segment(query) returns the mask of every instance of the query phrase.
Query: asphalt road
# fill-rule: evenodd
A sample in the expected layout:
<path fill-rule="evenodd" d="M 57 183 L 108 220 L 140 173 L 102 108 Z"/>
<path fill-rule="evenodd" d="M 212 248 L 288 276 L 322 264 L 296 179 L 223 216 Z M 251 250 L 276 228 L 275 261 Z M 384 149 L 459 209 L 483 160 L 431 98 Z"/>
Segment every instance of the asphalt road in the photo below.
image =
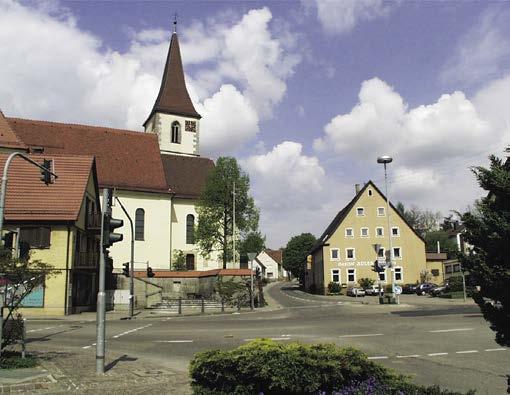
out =
<path fill-rule="evenodd" d="M 506 375 L 510 373 L 510 350 L 499 346 L 494 340 L 494 335 L 474 304 L 431 304 L 425 299 L 409 299 L 414 305 L 389 306 L 365 305 L 353 299 L 352 303 L 303 293 L 287 284 L 278 284 L 267 292 L 281 307 L 273 310 L 250 313 L 188 317 L 162 316 L 122 321 L 107 321 L 107 348 L 134 357 L 153 360 L 179 371 L 187 371 L 189 361 L 196 352 L 213 348 L 232 348 L 255 338 L 264 337 L 283 342 L 298 341 L 307 343 L 328 342 L 360 348 L 373 360 L 412 376 L 416 382 L 429 385 L 436 384 L 456 390 L 476 389 L 479 394 L 506 394 Z M 95 339 L 95 321 L 82 320 L 77 316 L 76 321 L 64 320 L 28 320 L 29 348 L 41 343 L 59 348 L 74 347 L 93 350 Z"/>

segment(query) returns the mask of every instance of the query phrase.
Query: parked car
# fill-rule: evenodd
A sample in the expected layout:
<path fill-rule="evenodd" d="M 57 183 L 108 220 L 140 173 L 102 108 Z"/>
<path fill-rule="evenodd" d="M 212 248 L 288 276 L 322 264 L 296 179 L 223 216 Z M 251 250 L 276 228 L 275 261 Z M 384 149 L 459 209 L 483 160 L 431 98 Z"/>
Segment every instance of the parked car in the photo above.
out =
<path fill-rule="evenodd" d="M 438 287 L 438 285 L 433 283 L 422 283 L 417 286 L 415 291 L 417 295 L 424 295 L 428 294 L 434 289 Z"/>
<path fill-rule="evenodd" d="M 364 289 L 366 295 L 376 296 L 379 295 L 379 286 L 377 285 L 373 285 L 369 287 Z M 384 287 L 381 287 L 381 293 L 383 296 L 384 292 Z"/>
<path fill-rule="evenodd" d="M 347 290 L 346 295 L 349 296 L 365 296 L 365 292 L 363 289 L 356 287 L 349 287 Z"/>
<path fill-rule="evenodd" d="M 405 284 L 402 288 L 402 293 L 405 294 L 414 294 L 418 285 L 416 284 Z"/>
<path fill-rule="evenodd" d="M 438 286 L 430 291 L 431 296 L 438 296 L 450 290 L 450 286 L 448 282 L 445 282 L 445 283 L 439 286 Z"/>

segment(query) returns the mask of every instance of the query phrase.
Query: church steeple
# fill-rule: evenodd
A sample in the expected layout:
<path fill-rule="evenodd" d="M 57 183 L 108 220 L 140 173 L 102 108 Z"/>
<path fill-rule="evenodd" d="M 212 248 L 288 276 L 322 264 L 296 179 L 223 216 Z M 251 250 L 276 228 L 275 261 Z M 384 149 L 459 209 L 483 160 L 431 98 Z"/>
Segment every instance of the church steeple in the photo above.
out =
<path fill-rule="evenodd" d="M 160 89 L 152 110 L 144 124 L 145 132 L 154 133 L 158 135 L 162 153 L 190 155 L 198 155 L 199 127 L 200 114 L 196 111 L 188 93 L 186 86 L 175 20 L 164 71 Z"/>

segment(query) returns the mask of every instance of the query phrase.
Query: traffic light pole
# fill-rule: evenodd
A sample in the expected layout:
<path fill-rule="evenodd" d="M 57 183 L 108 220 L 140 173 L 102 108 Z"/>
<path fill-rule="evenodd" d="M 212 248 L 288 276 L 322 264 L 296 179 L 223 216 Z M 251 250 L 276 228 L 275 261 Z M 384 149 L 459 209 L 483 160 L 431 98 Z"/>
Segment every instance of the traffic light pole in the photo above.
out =
<path fill-rule="evenodd" d="M 134 231 L 133 222 L 127 211 L 118 197 L 114 197 L 119 204 L 124 213 L 128 219 L 130 223 L 131 235 L 131 244 L 130 267 L 130 272 L 129 270 L 130 278 L 130 294 L 129 317 L 133 318 L 134 314 Z"/>
<path fill-rule="evenodd" d="M 96 345 L 96 373 L 100 374 L 104 374 L 105 364 L 105 320 L 106 316 L 105 293 L 105 247 L 103 244 L 105 228 L 104 224 L 105 218 L 105 214 L 109 215 L 110 207 L 110 198 L 111 190 L 105 188 L 103 191 L 103 198 L 101 222 L 101 241 L 99 275 L 99 286 L 97 298 L 97 325 L 96 332 L 97 336 Z"/>

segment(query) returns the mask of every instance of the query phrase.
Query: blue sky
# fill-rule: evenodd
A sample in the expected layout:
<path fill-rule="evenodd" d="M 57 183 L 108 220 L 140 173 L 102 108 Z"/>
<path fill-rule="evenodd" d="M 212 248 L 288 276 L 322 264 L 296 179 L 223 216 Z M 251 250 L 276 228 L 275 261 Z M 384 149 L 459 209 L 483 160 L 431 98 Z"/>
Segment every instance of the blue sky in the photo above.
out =
<path fill-rule="evenodd" d="M 117 2 L 74 1 L 16 2 L 0 0 L 0 80 L 0 109 L 9 116 L 93 124 L 140 130 L 158 89 L 175 11 L 178 15 L 178 29 L 188 85 L 199 112 L 203 115 L 200 146 L 204 156 L 235 155 L 250 175 L 253 193 L 261 210 L 261 228 L 272 248 L 283 246 L 291 235 L 307 231 L 319 235 L 328 222 L 353 196 L 354 184 L 373 179 L 382 186 L 382 169 L 374 162 L 378 154 L 390 154 L 396 159 L 390 168 L 390 197 L 394 200 L 448 214 L 451 209 L 463 210 L 482 194 L 469 170 L 469 166 L 485 163 L 490 152 L 501 156 L 510 139 L 508 104 L 510 97 L 510 2 L 386 2 L 378 0 L 292 1 L 186 1 L 162 2 L 141 1 Z"/>

